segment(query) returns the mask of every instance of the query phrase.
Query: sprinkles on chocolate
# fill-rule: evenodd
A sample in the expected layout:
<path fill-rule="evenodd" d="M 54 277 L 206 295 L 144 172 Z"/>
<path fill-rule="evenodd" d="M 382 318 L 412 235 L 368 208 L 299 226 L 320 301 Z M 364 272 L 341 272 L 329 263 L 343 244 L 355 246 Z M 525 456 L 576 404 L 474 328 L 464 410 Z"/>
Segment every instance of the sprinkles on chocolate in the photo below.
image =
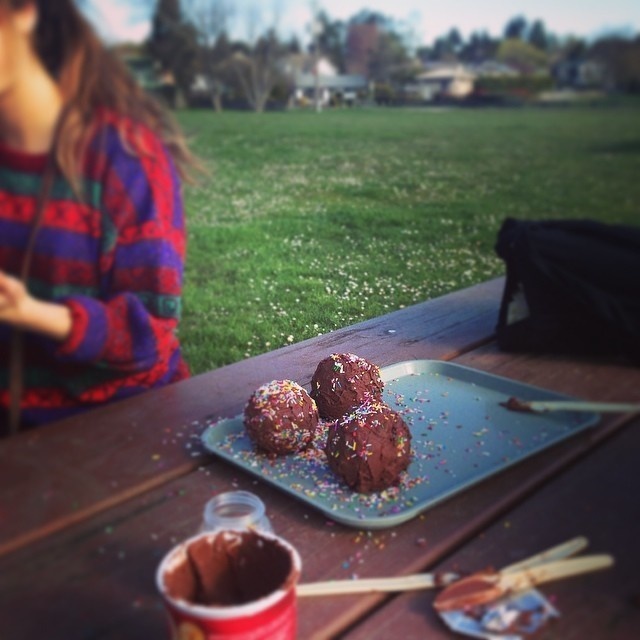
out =
<path fill-rule="evenodd" d="M 411 460 L 411 433 L 400 414 L 381 401 L 369 401 L 329 426 L 326 448 L 327 462 L 332 471 L 352 489 L 361 493 L 367 493 L 384 490 L 398 483 L 402 472 L 406 470 Z"/>
<path fill-rule="evenodd" d="M 311 397 L 316 401 L 321 418 L 332 420 L 339 418 L 369 400 L 381 400 L 384 384 L 380 376 L 379 367 L 360 357 L 351 353 L 333 353 L 318 364 L 311 381 Z"/>
<path fill-rule="evenodd" d="M 268 453 L 279 455 L 284 455 L 301 451 L 308 447 L 312 442 L 319 422 L 318 410 L 315 402 L 303 387 L 290 380 L 274 380 L 259 387 L 248 400 L 244 410 L 244 422 L 248 435 L 258 448 Z"/>

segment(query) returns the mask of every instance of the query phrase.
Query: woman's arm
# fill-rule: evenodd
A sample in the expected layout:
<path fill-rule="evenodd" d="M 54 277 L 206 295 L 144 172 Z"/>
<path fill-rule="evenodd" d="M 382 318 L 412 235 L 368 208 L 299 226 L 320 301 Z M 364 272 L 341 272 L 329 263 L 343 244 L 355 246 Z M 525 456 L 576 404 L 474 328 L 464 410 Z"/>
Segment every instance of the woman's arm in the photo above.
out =
<path fill-rule="evenodd" d="M 115 129 L 109 128 L 99 149 L 105 160 L 100 176 L 102 188 L 101 207 L 103 222 L 102 253 L 99 264 L 102 294 L 99 298 L 73 294 L 60 299 L 71 311 L 72 327 L 69 337 L 57 346 L 55 356 L 65 362 L 91 363 L 103 371 L 148 375 L 145 384 L 152 384 L 154 376 L 162 376 L 179 346 L 175 332 L 180 315 L 185 243 L 184 213 L 179 178 L 170 158 L 156 137 L 146 131 L 147 153 L 132 154 L 123 146 Z"/>
<path fill-rule="evenodd" d="M 65 341 L 71 333 L 72 323 L 71 311 L 66 305 L 39 300 L 30 295 L 21 281 L 0 271 L 0 321 L 18 328 L 44 335 L 59 342 Z"/>

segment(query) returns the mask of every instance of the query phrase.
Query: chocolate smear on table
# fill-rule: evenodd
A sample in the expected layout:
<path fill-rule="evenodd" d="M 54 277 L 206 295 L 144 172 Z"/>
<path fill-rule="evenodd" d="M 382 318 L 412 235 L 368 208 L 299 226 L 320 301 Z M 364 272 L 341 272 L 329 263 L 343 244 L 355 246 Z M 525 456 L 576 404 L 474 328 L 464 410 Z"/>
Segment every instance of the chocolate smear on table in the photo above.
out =
<path fill-rule="evenodd" d="M 499 404 L 504 407 L 512 411 L 517 411 L 521 412 L 534 413 L 533 409 L 531 407 L 528 403 L 517 398 L 512 396 L 508 398 L 507 402 L 500 402 Z"/>
<path fill-rule="evenodd" d="M 494 578 L 497 574 L 493 571 L 489 570 L 470 575 L 449 585 L 435 597 L 433 604 L 437 611 L 449 611 L 461 609 L 468 609 L 498 598 L 504 593 L 496 587 Z"/>

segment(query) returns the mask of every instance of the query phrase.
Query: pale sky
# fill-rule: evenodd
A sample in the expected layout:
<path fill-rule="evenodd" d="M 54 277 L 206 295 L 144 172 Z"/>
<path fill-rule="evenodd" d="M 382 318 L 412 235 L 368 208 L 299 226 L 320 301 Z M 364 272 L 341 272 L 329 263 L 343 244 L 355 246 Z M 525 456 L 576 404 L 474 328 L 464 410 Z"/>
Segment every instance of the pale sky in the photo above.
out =
<path fill-rule="evenodd" d="M 364 8 L 381 13 L 396 20 L 405 32 L 412 34 L 412 45 L 431 44 L 436 37 L 445 35 L 455 26 L 466 39 L 473 31 L 486 31 L 493 36 L 501 36 L 509 19 L 522 15 L 530 22 L 540 18 L 544 23 L 547 31 L 559 36 L 573 35 L 586 38 L 606 32 L 640 33 L 640 0 L 314 0 L 232 0 L 238 16 L 236 23 L 242 23 L 241 10 L 249 6 L 259 7 L 267 24 L 273 24 L 274 7 L 277 7 L 279 32 L 285 36 L 296 33 L 304 45 L 308 41 L 313 3 L 335 20 L 347 20 Z M 107 40 L 125 40 L 140 41 L 149 34 L 149 17 L 155 4 L 155 0 L 89 0 L 93 20 Z"/>

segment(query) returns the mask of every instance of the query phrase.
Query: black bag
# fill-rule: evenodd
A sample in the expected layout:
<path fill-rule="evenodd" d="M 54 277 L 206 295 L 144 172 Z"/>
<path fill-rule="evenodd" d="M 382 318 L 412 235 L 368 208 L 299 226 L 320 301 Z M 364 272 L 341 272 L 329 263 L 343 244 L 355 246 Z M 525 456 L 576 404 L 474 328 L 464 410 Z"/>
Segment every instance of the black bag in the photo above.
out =
<path fill-rule="evenodd" d="M 506 281 L 498 319 L 497 336 L 498 346 L 504 350 L 604 355 L 625 355 L 640 362 L 640 227 L 606 224 L 588 220 L 524 221 L 507 218 L 499 231 L 495 251 L 506 262 Z"/>

